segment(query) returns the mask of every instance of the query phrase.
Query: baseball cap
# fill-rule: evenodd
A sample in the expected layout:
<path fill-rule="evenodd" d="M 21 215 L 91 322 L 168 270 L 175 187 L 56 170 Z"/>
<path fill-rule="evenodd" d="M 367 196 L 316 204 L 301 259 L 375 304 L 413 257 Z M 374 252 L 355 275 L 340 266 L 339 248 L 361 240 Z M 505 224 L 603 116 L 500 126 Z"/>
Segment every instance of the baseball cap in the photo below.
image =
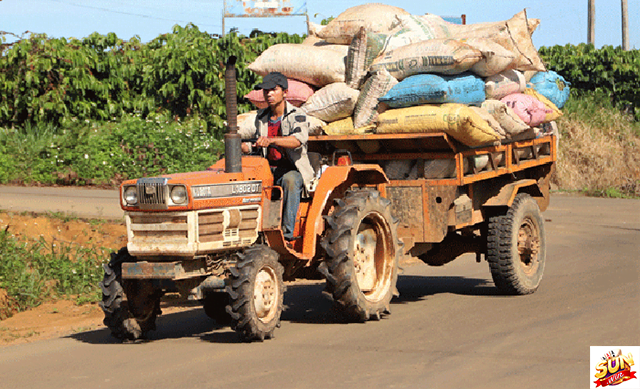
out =
<path fill-rule="evenodd" d="M 263 77 L 263 81 L 259 84 L 255 85 L 254 90 L 265 89 L 273 89 L 277 86 L 279 86 L 284 90 L 288 90 L 288 81 L 286 77 L 282 73 L 278 72 L 271 72 Z"/>

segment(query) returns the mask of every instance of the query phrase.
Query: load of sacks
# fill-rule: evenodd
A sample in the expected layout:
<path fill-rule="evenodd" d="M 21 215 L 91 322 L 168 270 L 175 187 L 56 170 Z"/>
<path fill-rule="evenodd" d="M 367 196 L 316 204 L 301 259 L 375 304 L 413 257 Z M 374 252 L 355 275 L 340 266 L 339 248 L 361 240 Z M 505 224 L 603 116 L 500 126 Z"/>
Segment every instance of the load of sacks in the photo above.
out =
<path fill-rule="evenodd" d="M 325 26 L 311 24 L 309 36 L 302 44 L 277 44 L 264 51 L 248 68 L 261 75 L 274 71 L 282 72 L 289 80 L 288 101 L 304 110 L 310 118 L 312 134 L 342 135 L 376 133 L 444 132 L 465 145 L 474 146 L 498 144 L 503 140 L 523 140 L 540 136 L 556 126 L 547 125 L 562 115 L 561 109 L 569 98 L 569 83 L 555 72 L 546 70 L 531 40 L 531 35 L 540 23 L 538 19 L 528 19 L 524 10 L 506 21 L 465 25 L 452 24 L 435 15 L 414 16 L 398 7 L 372 3 L 349 8 Z M 261 91 L 254 91 L 245 96 L 259 108 L 266 107 Z M 252 117 L 253 113 L 245 114 L 239 120 Z"/>

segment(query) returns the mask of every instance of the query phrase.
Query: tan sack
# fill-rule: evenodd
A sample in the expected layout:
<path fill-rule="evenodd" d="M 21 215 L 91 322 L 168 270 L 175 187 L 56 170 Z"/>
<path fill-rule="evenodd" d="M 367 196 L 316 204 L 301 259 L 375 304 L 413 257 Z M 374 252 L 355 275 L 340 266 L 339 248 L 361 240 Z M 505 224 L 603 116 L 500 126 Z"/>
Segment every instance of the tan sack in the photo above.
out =
<path fill-rule="evenodd" d="M 329 23 L 316 34 L 330 43 L 344 44 L 349 45 L 353 37 L 361 27 L 365 27 L 366 31 L 370 32 L 387 33 L 398 24 L 397 16 L 404 15 L 409 15 L 409 13 L 400 8 L 388 5 L 375 3 L 368 3 L 347 9 Z"/>
<path fill-rule="evenodd" d="M 444 132 L 464 144 L 470 146 L 476 146 L 492 144 L 497 144 L 500 136 L 479 116 L 467 106 L 460 104 L 444 104 L 440 105 L 427 105 L 388 110 L 378 116 L 376 133 L 423 133 Z"/>
<path fill-rule="evenodd" d="M 439 16 L 430 14 L 420 16 L 414 15 L 403 15 L 398 17 L 399 23 L 392 31 L 390 31 L 386 40 L 384 51 L 393 50 L 406 45 L 430 39 L 439 39 L 450 38 L 452 34 L 449 28 L 451 24 Z"/>
<path fill-rule="evenodd" d="M 262 76 L 275 71 L 280 72 L 288 78 L 292 78 L 320 87 L 336 82 L 345 82 L 345 55 L 333 49 L 308 45 L 294 44 L 277 44 L 268 48 L 252 63 L 247 67 L 251 70 Z"/>
<path fill-rule="evenodd" d="M 384 69 L 381 69 L 376 71 L 369 77 L 362 88 L 353 115 L 355 128 L 363 127 L 373 123 L 378 115 L 379 98 L 383 96 L 394 86 L 399 82 Z"/>
<path fill-rule="evenodd" d="M 470 70 L 481 77 L 487 77 L 492 76 L 501 72 L 508 68 L 515 59 L 515 54 L 506 49 L 499 44 L 487 38 L 471 38 L 462 40 L 465 43 L 478 50 L 482 53 L 483 58 L 471 67 Z"/>
<path fill-rule="evenodd" d="M 354 36 L 349 47 L 346 59 L 346 64 L 345 77 L 347 85 L 353 88 L 359 89 L 367 75 L 370 65 L 380 53 L 384 50 L 384 46 L 388 35 L 377 33 L 368 33 L 363 26 Z"/>
<path fill-rule="evenodd" d="M 514 111 L 503 102 L 496 100 L 491 100 L 489 99 L 482 103 L 481 107 L 493 116 L 505 132 L 505 136 L 509 138 L 526 131 L 530 128 Z"/>
<path fill-rule="evenodd" d="M 256 127 L 255 122 L 257 114 L 257 110 L 253 110 L 246 113 L 240 114 L 237 117 L 237 121 L 238 129 L 239 133 L 247 134 L 252 132 L 252 129 L 254 132 Z"/>
<path fill-rule="evenodd" d="M 450 39 L 433 39 L 408 45 L 386 52 L 375 60 L 371 66 L 371 71 L 386 68 L 392 76 L 399 81 L 411 75 L 423 73 L 436 73 L 450 75 L 458 74 L 467 70 L 483 58 L 481 52 L 458 40 Z"/>
<path fill-rule="evenodd" d="M 307 116 L 307 120 L 309 124 L 309 135 L 323 135 L 323 128 L 327 123 L 315 117 L 308 115 Z"/>
<path fill-rule="evenodd" d="M 501 126 L 494 116 L 484 109 L 480 107 L 474 106 L 469 106 L 469 108 L 473 110 L 478 116 L 482 117 L 493 130 L 502 138 L 506 138 L 507 136 L 506 132 Z"/>
<path fill-rule="evenodd" d="M 352 135 L 369 133 L 373 133 L 376 125 L 369 125 L 364 127 L 356 128 L 353 126 L 353 118 L 349 117 L 344 119 L 333 122 L 328 124 L 323 127 L 323 131 L 328 135 Z"/>
<path fill-rule="evenodd" d="M 513 93 L 522 93 L 526 87 L 526 81 L 524 76 L 521 72 L 511 69 L 513 70 L 508 70 L 485 79 L 485 90 L 486 98 L 498 100 Z"/>
<path fill-rule="evenodd" d="M 511 66 L 515 69 L 522 71 L 530 70 L 547 71 L 531 39 L 530 28 L 537 28 L 536 19 L 529 25 L 525 9 L 506 21 L 485 23 L 481 23 L 466 25 L 452 25 L 451 30 L 454 38 L 466 39 L 471 38 L 488 38 L 498 43 L 517 56 Z"/>
<path fill-rule="evenodd" d="M 357 89 L 349 88 L 344 82 L 340 82 L 327 85 L 314 93 L 300 108 L 308 115 L 313 116 L 326 122 L 331 122 L 351 116 L 353 112 L 360 93 Z"/>

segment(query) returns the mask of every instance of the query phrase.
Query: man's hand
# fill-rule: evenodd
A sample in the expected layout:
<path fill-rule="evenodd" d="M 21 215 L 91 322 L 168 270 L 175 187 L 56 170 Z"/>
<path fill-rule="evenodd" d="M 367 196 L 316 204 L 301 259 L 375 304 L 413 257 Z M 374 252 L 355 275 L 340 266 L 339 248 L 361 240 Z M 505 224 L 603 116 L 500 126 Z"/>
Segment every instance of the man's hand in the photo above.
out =
<path fill-rule="evenodd" d="M 250 146 L 248 142 L 245 142 L 241 143 L 241 149 L 242 153 L 247 154 L 248 154 L 252 151 L 251 150 Z"/>
<path fill-rule="evenodd" d="M 277 138 L 259 137 L 255 144 L 258 147 L 263 147 L 265 148 L 269 146 L 270 144 L 275 143 L 275 139 Z"/>
<path fill-rule="evenodd" d="M 284 137 L 271 137 L 273 138 L 265 137 L 259 137 L 254 146 L 267 148 L 270 145 L 278 146 L 287 149 L 293 149 L 299 147 L 301 144 L 299 140 L 293 136 L 288 136 Z"/>

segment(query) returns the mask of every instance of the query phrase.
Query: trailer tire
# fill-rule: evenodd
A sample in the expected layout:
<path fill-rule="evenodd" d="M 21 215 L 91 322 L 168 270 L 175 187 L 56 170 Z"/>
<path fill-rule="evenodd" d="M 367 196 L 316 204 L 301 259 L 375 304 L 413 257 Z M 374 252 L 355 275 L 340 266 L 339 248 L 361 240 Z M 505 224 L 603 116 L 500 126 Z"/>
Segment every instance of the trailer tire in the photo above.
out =
<path fill-rule="evenodd" d="M 335 200 L 335 207 L 331 215 L 325 217 L 327 224 L 327 231 L 321 243 L 326 255 L 325 261 L 321 263 L 318 269 L 326 278 L 326 293 L 331 297 L 347 320 L 361 322 L 371 319 L 379 319 L 382 314 L 390 313 L 390 300 L 399 293 L 396 288 L 399 256 L 400 258 L 403 243 L 397 237 L 397 222 L 391 213 L 391 202 L 381 196 L 377 190 L 370 189 L 348 191 L 343 198 Z"/>
<path fill-rule="evenodd" d="M 262 245 L 256 245 L 238 253 L 236 266 L 231 268 L 226 290 L 229 296 L 229 304 L 226 308 L 227 313 L 232 317 L 231 326 L 239 335 L 242 340 L 248 342 L 273 338 L 275 329 L 280 326 L 280 317 L 283 310 L 283 299 L 285 288 L 283 280 L 284 267 L 278 262 L 279 255 L 269 247 Z"/>
<path fill-rule="evenodd" d="M 519 193 L 515 198 L 511 206 L 506 213 L 489 218 L 487 238 L 487 258 L 495 285 L 503 293 L 513 295 L 523 295 L 535 292 L 539 286 L 544 272 L 546 253 L 546 247 L 544 223 L 541 213 L 536 201 L 529 195 L 525 193 Z"/>
<path fill-rule="evenodd" d="M 229 304 L 229 295 L 225 292 L 211 292 L 206 294 L 202 302 L 205 313 L 208 317 L 212 319 L 219 325 L 226 326 L 231 324 L 231 317 L 226 310 L 226 306 Z"/>
<path fill-rule="evenodd" d="M 144 338 L 149 331 L 156 329 L 155 324 L 156 318 L 161 312 L 159 305 L 162 294 L 160 290 L 155 289 L 150 280 L 122 280 L 122 262 L 133 262 L 134 258 L 129 253 L 125 246 L 116 253 L 111 253 L 111 261 L 103 266 L 105 273 L 103 280 L 100 284 L 103 296 L 99 304 L 105 315 L 103 322 L 111 331 L 112 335 L 118 339 L 133 341 Z"/>

